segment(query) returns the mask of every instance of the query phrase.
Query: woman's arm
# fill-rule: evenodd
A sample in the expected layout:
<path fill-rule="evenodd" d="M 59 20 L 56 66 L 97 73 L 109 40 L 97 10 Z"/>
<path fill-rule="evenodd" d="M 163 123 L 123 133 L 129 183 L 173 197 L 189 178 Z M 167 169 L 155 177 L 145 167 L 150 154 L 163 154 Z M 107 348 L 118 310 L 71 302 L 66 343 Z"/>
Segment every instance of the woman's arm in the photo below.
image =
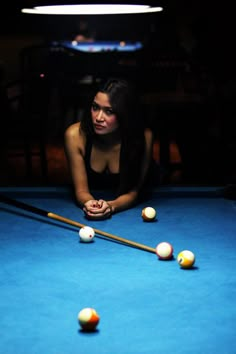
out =
<path fill-rule="evenodd" d="M 80 123 L 76 123 L 67 128 L 64 135 L 65 141 L 65 151 L 68 162 L 69 170 L 70 171 L 74 187 L 76 199 L 78 203 L 82 206 L 88 201 L 95 199 L 90 192 L 88 185 L 87 175 L 84 158 L 85 150 L 86 138 L 79 128 L 80 128 Z"/>
<path fill-rule="evenodd" d="M 129 191 L 128 193 L 121 195 L 114 200 L 112 200 L 108 201 L 108 203 L 111 207 L 112 208 L 112 212 L 116 212 L 121 211 L 130 207 L 135 203 L 138 197 L 140 189 L 141 189 L 144 183 L 150 164 L 152 158 L 153 150 L 153 134 L 151 130 L 150 129 L 146 129 L 144 134 L 145 136 L 145 150 L 143 158 L 141 170 L 141 174 L 139 179 L 138 184 L 134 189 Z"/>
<path fill-rule="evenodd" d="M 83 209 L 87 217 L 94 219 L 98 219 L 110 217 L 112 210 L 110 206 L 107 202 L 100 200 L 96 200 L 91 193 L 89 189 L 86 168 L 84 159 L 85 153 L 86 138 L 79 128 L 80 128 L 80 123 L 75 123 L 68 128 L 65 132 L 65 151 L 74 187 L 75 192 L 75 196 L 77 201 Z"/>
<path fill-rule="evenodd" d="M 89 188 L 86 168 L 84 159 L 85 153 L 86 138 L 79 128 L 80 128 L 80 123 L 75 123 L 68 128 L 65 132 L 65 151 L 74 187 L 75 192 L 75 196 L 77 201 L 83 209 L 87 217 L 93 219 L 97 219 L 106 218 L 110 216 L 112 212 L 110 205 L 106 202 L 101 200 L 96 200 L 90 192 Z"/>

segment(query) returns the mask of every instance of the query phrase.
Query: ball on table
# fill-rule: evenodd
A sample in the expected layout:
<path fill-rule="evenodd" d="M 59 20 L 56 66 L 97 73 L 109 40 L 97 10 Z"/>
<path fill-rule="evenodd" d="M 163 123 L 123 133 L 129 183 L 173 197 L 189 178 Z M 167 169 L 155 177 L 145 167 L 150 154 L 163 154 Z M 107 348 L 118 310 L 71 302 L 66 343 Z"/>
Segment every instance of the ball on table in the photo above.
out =
<path fill-rule="evenodd" d="M 94 229 L 88 226 L 83 226 L 79 231 L 80 241 L 83 242 L 91 242 L 94 238 L 95 234 Z"/>
<path fill-rule="evenodd" d="M 141 214 L 144 221 L 153 221 L 156 217 L 156 210 L 152 207 L 146 207 L 142 209 L 142 213 Z"/>
<path fill-rule="evenodd" d="M 190 268 L 194 265 L 195 261 L 195 257 L 194 253 L 188 250 L 183 250 L 178 254 L 177 259 L 178 264 L 182 267 L 180 268 Z"/>
<path fill-rule="evenodd" d="M 167 260 L 172 258 L 173 256 L 173 246 L 168 242 L 160 242 L 156 247 L 156 253 L 159 259 L 163 260 Z"/>
<path fill-rule="evenodd" d="M 99 322 L 100 318 L 98 314 L 95 309 L 91 308 L 83 308 L 78 314 L 78 321 L 81 327 L 84 331 L 94 331 L 96 328 Z"/>

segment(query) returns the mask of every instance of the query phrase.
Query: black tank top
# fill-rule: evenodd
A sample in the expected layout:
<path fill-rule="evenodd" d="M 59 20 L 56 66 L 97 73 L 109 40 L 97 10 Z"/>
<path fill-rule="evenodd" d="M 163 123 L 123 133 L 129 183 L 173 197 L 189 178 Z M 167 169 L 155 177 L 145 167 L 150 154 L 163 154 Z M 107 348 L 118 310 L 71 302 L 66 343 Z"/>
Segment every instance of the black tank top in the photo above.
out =
<path fill-rule="evenodd" d="M 100 173 L 95 171 L 91 168 L 90 161 L 92 147 L 92 143 L 91 141 L 87 139 L 85 153 L 85 163 L 87 174 L 89 186 L 89 188 L 94 189 L 108 189 L 113 191 L 117 191 L 119 186 L 120 180 L 120 174 L 118 173 L 111 173 L 107 170 L 104 171 Z"/>

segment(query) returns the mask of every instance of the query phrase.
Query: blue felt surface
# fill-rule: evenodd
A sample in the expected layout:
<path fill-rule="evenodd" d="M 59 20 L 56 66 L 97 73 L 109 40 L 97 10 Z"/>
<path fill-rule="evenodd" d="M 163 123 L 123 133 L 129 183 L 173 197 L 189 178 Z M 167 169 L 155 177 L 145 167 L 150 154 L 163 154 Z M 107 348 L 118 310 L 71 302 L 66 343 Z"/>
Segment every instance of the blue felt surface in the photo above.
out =
<path fill-rule="evenodd" d="M 159 261 L 155 254 L 122 245 L 97 235 L 93 243 L 83 244 L 79 242 L 77 228 L 0 204 L 1 227 L 0 232 L 0 277 L 1 281 L 0 298 L 0 322 L 1 326 L 0 347 L 0 354 L 65 354 L 111 354 L 115 353 L 124 354 L 171 353 L 180 354 L 197 353 L 231 354 L 236 352 L 235 335 L 236 258 L 235 254 L 236 240 L 236 211 L 235 202 L 218 197 L 214 198 L 207 196 L 199 198 L 183 196 L 177 198 L 170 194 L 156 194 L 150 205 L 156 208 L 158 217 L 156 222 L 146 223 L 141 220 L 141 211 L 144 204 L 114 216 L 111 220 L 89 223 L 83 218 L 83 214 L 73 203 L 69 194 L 47 191 L 39 194 L 25 191 L 17 194 L 18 199 L 36 206 L 59 214 L 111 233 L 155 248 L 160 241 L 172 242 L 175 258 L 171 261 Z M 84 333 L 80 331 L 77 321 L 77 314 L 82 308 L 90 306 L 96 309 L 102 318 L 95 333 Z M 192 270 L 181 270 L 176 261 L 177 253 L 184 249 L 191 249 L 196 255 L 196 267 Z"/>

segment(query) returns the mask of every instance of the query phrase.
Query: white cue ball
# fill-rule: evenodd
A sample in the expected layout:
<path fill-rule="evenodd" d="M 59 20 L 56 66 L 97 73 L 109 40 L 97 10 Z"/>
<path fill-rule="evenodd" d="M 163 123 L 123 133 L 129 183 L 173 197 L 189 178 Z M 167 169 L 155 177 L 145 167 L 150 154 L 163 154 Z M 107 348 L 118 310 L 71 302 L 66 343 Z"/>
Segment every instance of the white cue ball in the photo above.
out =
<path fill-rule="evenodd" d="M 172 258 L 173 256 L 173 246 L 168 242 L 160 242 L 156 247 L 156 253 L 159 259 L 163 260 L 167 260 Z"/>
<path fill-rule="evenodd" d="M 79 231 L 80 241 L 83 242 L 89 242 L 93 241 L 95 234 L 94 229 L 88 226 L 83 226 Z"/>
<path fill-rule="evenodd" d="M 152 207 L 146 207 L 142 209 L 142 214 L 141 214 L 144 221 L 153 221 L 156 217 L 156 210 Z"/>

